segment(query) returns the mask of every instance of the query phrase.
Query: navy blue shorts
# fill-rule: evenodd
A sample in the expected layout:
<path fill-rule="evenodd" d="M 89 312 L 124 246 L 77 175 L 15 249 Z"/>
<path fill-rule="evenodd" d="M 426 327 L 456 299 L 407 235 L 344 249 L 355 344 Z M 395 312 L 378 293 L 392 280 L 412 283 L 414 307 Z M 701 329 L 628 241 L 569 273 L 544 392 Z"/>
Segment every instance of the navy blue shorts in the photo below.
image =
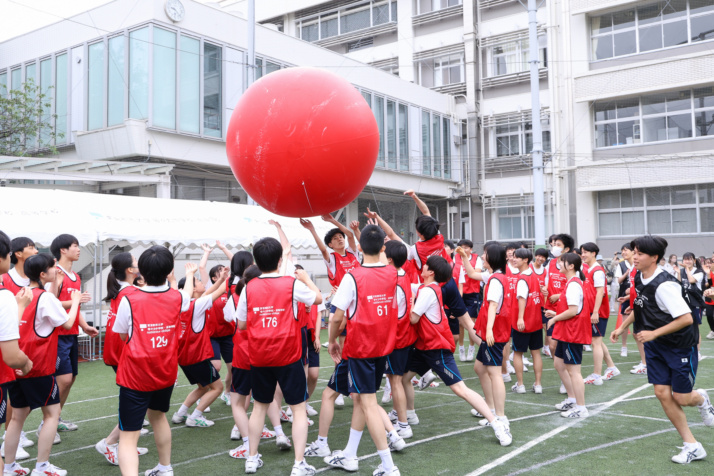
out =
<path fill-rule="evenodd" d="M 387 357 L 380 357 L 378 358 L 368 358 L 362 359 L 352 358 L 348 360 L 348 368 L 349 374 L 348 378 L 349 392 L 361 394 L 372 394 L 377 392 L 381 385 L 383 375 L 386 369 L 387 361 Z"/>
<path fill-rule="evenodd" d="M 690 348 L 674 348 L 664 345 L 658 344 L 656 340 L 644 343 L 647 368 L 648 382 L 654 385 L 664 385 L 671 386 L 673 392 L 685 394 L 693 391 L 698 365 L 698 353 L 696 345 Z"/>
<path fill-rule="evenodd" d="M 220 375 L 209 359 L 187 366 L 180 366 L 190 384 L 197 384 L 203 387 L 207 386 L 220 379 Z"/>
<path fill-rule="evenodd" d="M 543 333 L 540 329 L 534 332 L 528 333 L 523 333 L 512 328 L 511 336 L 512 338 L 512 347 L 514 352 L 525 352 L 529 349 L 533 351 L 541 349 L 543 346 Z"/>
<path fill-rule="evenodd" d="M 56 375 L 62 375 L 71 374 L 75 376 L 78 374 L 78 335 L 60 335 L 58 338 L 57 354 L 56 371 Z"/>
<path fill-rule="evenodd" d="M 460 332 L 460 323 L 458 319 L 450 316 L 450 313 L 447 313 L 447 319 L 452 335 L 458 335 Z"/>
<path fill-rule="evenodd" d="M 386 374 L 393 375 L 402 376 L 408 371 L 411 353 L 413 352 L 414 346 L 409 346 L 401 349 L 396 349 L 386 357 L 387 361 L 386 368 Z"/>
<path fill-rule="evenodd" d="M 10 399 L 10 403 L 13 408 L 26 408 L 28 407 L 32 410 L 50 405 L 59 404 L 59 390 L 54 375 L 46 376 L 18 379 L 15 382 L 8 390 L 8 395 Z"/>
<path fill-rule="evenodd" d="M 251 390 L 251 379 L 249 370 L 232 367 L 231 371 L 232 373 L 231 388 L 230 390 L 232 393 L 236 393 L 240 395 L 245 396 L 249 395 Z"/>
<path fill-rule="evenodd" d="M 623 314 L 623 318 L 624 320 L 624 315 L 627 308 L 629 308 L 629 300 L 622 303 L 620 303 L 620 313 Z"/>
<path fill-rule="evenodd" d="M 481 294 L 477 293 L 468 293 L 463 295 L 463 300 L 468 312 L 471 317 L 475 319 L 478 315 L 482 304 L 482 298 Z"/>
<path fill-rule="evenodd" d="M 283 366 L 273 367 L 255 367 L 251 366 L 250 375 L 254 400 L 261 403 L 268 404 L 274 400 L 274 396 L 276 389 L 276 385 L 279 384 L 283 393 L 285 401 L 289 405 L 294 405 L 305 402 L 308 398 L 307 389 L 307 382 L 304 368 L 301 360 L 299 359 L 291 364 Z"/>
<path fill-rule="evenodd" d="M 336 311 L 336 306 L 332 305 L 330 307 L 330 315 L 334 314 Z M 342 336 L 346 336 L 346 327 L 344 328 L 340 334 Z"/>
<path fill-rule="evenodd" d="M 308 330 L 308 344 L 307 355 L 308 367 L 311 368 L 320 367 L 320 355 L 319 351 L 316 351 L 314 347 L 314 330 Z"/>
<path fill-rule="evenodd" d="M 210 338 L 210 340 L 214 354 L 212 360 L 216 360 L 220 361 L 222 356 L 224 362 L 231 365 L 233 356 L 233 341 L 232 336 L 224 336 L 222 337 L 214 337 Z"/>
<path fill-rule="evenodd" d="M 484 339 L 479 347 L 476 357 L 476 359 L 486 366 L 502 366 L 503 352 L 506 343 L 495 343 L 490 348 L 487 344 L 486 340 Z"/>
<path fill-rule="evenodd" d="M 7 396 L 9 389 L 14 383 L 14 380 L 0 385 L 0 424 L 4 424 L 6 422 L 7 404 Z"/>
<path fill-rule="evenodd" d="M 165 413 L 170 409 L 171 398 L 174 386 L 172 385 L 163 389 L 152 391 L 139 391 L 120 386 L 119 401 L 119 427 L 121 431 L 138 431 L 142 429 L 144 418 L 148 409 Z"/>
<path fill-rule="evenodd" d="M 452 352 L 448 349 L 422 350 L 414 349 L 411 355 L 409 366 L 409 370 L 422 375 L 430 370 L 436 373 L 446 386 L 450 386 L 462 381 L 460 373 L 455 363 Z"/>
<path fill-rule="evenodd" d="M 307 328 L 308 327 L 304 326 L 300 329 L 301 333 L 301 361 L 303 365 L 308 365 L 308 345 L 309 347 L 308 338 L 309 340 L 308 333 Z"/>
<path fill-rule="evenodd" d="M 582 356 L 583 344 L 577 344 L 558 341 L 555 352 L 555 357 L 561 358 L 566 365 L 580 365 L 582 362 Z"/>
<path fill-rule="evenodd" d="M 345 396 L 349 396 L 348 369 L 348 361 L 344 359 L 339 363 L 337 364 L 333 373 L 327 385 L 332 390 Z"/>
<path fill-rule="evenodd" d="M 591 324 L 592 330 L 592 337 L 606 337 L 606 330 L 608 322 L 608 319 L 599 318 L 598 324 Z"/>
<path fill-rule="evenodd" d="M 691 313 L 693 317 L 694 322 L 698 325 L 702 325 L 702 309 L 697 307 L 696 307 L 692 309 Z"/>
<path fill-rule="evenodd" d="M 541 308 L 542 320 L 544 326 L 548 324 L 547 323 L 549 319 L 545 315 L 545 311 L 547 311 L 543 308 Z M 552 327 L 548 329 L 546 329 L 546 334 L 548 337 L 552 337 L 554 326 L 550 326 Z"/>

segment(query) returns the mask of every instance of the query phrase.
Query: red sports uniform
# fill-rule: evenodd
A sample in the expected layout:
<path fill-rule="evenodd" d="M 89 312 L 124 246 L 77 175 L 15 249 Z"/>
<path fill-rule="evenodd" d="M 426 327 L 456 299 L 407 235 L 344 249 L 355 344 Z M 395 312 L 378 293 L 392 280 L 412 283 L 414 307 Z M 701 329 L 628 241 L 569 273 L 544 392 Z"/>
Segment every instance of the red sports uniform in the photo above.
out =
<path fill-rule="evenodd" d="M 345 257 L 336 252 L 329 253 L 334 257 L 335 263 L 335 270 L 334 275 L 328 265 L 328 279 L 332 287 L 339 286 L 345 275 L 353 269 L 360 266 L 359 260 L 355 254 L 345 249 Z"/>
<path fill-rule="evenodd" d="M 439 233 L 430 239 L 423 241 L 418 241 L 414 246 L 417 254 L 417 258 L 412 260 L 418 271 L 421 273 L 423 267 L 429 257 L 434 256 L 441 256 L 446 259 L 449 264 L 454 264 L 451 258 L 444 248 L 444 237 Z"/>
<path fill-rule="evenodd" d="M 478 293 L 480 290 L 481 282 L 478 280 L 471 279 L 467 274 L 463 286 L 463 294 Z M 462 257 L 457 253 L 454 258 L 454 263 L 452 275 L 457 284 L 459 284 L 460 275 L 463 267 Z M 478 258 L 477 254 L 472 254 L 469 260 L 469 262 L 475 270 Z"/>
<path fill-rule="evenodd" d="M 182 366 L 189 366 L 213 358 L 213 352 L 209 334 L 206 328 L 207 320 L 207 315 L 204 319 L 203 327 L 198 331 L 194 330 L 193 325 L 194 314 L 197 312 L 195 306 L 197 300 L 192 300 L 188 310 L 180 315 L 179 341 L 178 348 L 178 364 Z"/>
<path fill-rule="evenodd" d="M 71 301 L 71 296 L 74 291 L 78 291 L 81 292 L 81 277 L 76 273 L 74 273 L 74 279 L 70 278 L 68 274 L 64 272 L 64 278 L 59 291 L 58 299 L 62 302 Z M 58 329 L 59 335 L 79 335 L 79 309 L 78 311 L 77 318 L 69 330 L 62 328 Z M 68 308 L 66 312 L 70 312 Z"/>
<path fill-rule="evenodd" d="M 553 338 L 559 341 L 576 344 L 591 344 L 592 340 L 592 330 L 590 318 L 588 311 L 588 299 L 584 289 L 583 283 L 578 277 L 574 277 L 563 287 L 562 292 L 565 293 L 568 285 L 580 285 L 583 289 L 583 306 L 579 313 L 574 317 L 568 320 L 555 322 L 553 333 Z M 563 295 L 557 304 L 556 313 L 560 314 L 568 310 L 569 307 L 565 296 Z"/>
<path fill-rule="evenodd" d="M 594 309 L 595 299 L 597 291 L 594 285 L 594 275 L 598 270 L 602 272 L 604 277 L 606 276 L 605 272 L 601 265 L 596 263 L 584 273 L 586 278 L 584 285 L 584 291 L 588 296 L 588 301 L 591 306 L 587 309 L 590 315 Z M 609 301 L 607 287 L 607 282 L 606 279 L 603 287 L 604 291 L 598 315 L 600 319 L 608 319 L 610 314 Z"/>
<path fill-rule="evenodd" d="M 241 331 L 238 327 L 238 321 L 236 320 L 232 323 L 234 326 L 233 339 L 233 352 L 232 367 L 245 370 L 250 370 L 249 347 L 248 345 L 247 330 Z M 228 304 L 237 308 L 237 304 L 239 300 L 239 295 L 234 292 L 235 287 L 232 287 L 232 303 Z"/>
<path fill-rule="evenodd" d="M 17 295 L 23 286 L 21 286 L 14 281 L 9 273 L 7 273 L 0 276 L 0 280 L 2 283 L 0 287 L 11 291 L 13 295 Z"/>
<path fill-rule="evenodd" d="M 557 259 L 551 259 L 548 264 L 546 270 L 548 282 L 547 290 L 548 292 L 548 299 L 546 299 L 544 305 L 545 309 L 556 311 L 557 309 L 557 303 L 550 302 L 550 297 L 554 295 L 560 295 L 565 291 L 566 277 L 561 273 L 557 266 Z"/>
<path fill-rule="evenodd" d="M 14 370 L 4 363 L 2 358 L 2 354 L 0 351 L 0 385 L 5 383 L 10 382 L 15 380 L 15 374 Z M 4 287 L 0 287 L 0 292 L 12 292 L 12 291 Z M 7 279 L 7 274 L 3 276 Z"/>
<path fill-rule="evenodd" d="M 537 277 L 539 284 L 539 286 L 545 286 L 545 282 L 547 273 L 547 267 L 545 266 L 544 265 L 541 269 L 541 274 L 538 274 L 533 264 L 531 263 L 530 265 L 533 275 Z"/>
<path fill-rule="evenodd" d="M 215 300 L 210 310 L 206 314 L 206 318 L 209 323 L 208 325 L 210 337 L 223 337 L 233 335 L 235 325 L 224 320 L 224 308 L 229 297 L 229 293 L 228 288 L 229 284 L 227 281 L 226 286 L 227 291 Z"/>
<path fill-rule="evenodd" d="M 409 276 L 405 273 L 404 275 L 399 275 L 397 282 L 397 290 L 398 296 L 403 296 L 406 308 L 398 310 L 397 336 L 395 345 L 395 349 L 401 349 L 413 345 L 417 339 L 417 333 L 416 329 L 411 323 L 410 319 L 412 299 L 411 284 Z"/>
<path fill-rule="evenodd" d="M 127 286 L 120 290 L 116 297 L 110 301 L 110 309 L 107 318 L 104 346 L 104 351 L 103 360 L 106 365 L 114 366 L 118 366 L 125 344 L 117 333 L 113 332 L 113 328 L 118 308 L 122 298 L 135 292 L 137 288 L 133 286 Z"/>
<path fill-rule="evenodd" d="M 487 299 L 489 289 L 494 280 L 498 281 L 503 287 L 503 300 L 500 308 L 496 310 L 496 315 L 492 330 L 495 343 L 507 343 L 511 335 L 511 324 L 512 300 L 508 301 L 513 294 L 509 294 L 509 279 L 502 272 L 496 272 L 489 277 L 484 289 L 484 302 L 478 315 L 475 325 L 475 331 L 480 338 L 485 341 L 486 337 L 488 320 L 488 311 L 491 303 Z"/>
<path fill-rule="evenodd" d="M 37 317 L 37 311 L 39 300 L 42 295 L 45 291 L 38 288 L 32 288 L 32 300 L 25 310 L 19 324 L 19 347 L 28 357 L 34 363 L 31 371 L 26 375 L 16 378 L 21 379 L 54 375 L 56 368 L 58 340 L 59 333 L 53 329 L 48 335 L 44 336 L 39 335 L 35 328 L 35 321 Z"/>
<path fill-rule="evenodd" d="M 541 309 L 543 300 L 540 288 L 540 283 L 536 274 L 532 272 L 529 274 L 521 274 L 517 286 L 522 280 L 528 287 L 528 296 L 526 299 L 526 304 L 523 317 L 525 328 L 524 333 L 530 333 L 542 330 L 542 318 Z M 519 330 L 517 325 L 519 314 L 519 304 L 516 307 L 517 310 L 512 317 L 512 328 L 517 331 Z M 520 301 L 516 299 L 517 304 Z"/>
<path fill-rule="evenodd" d="M 447 318 L 444 312 L 443 300 L 441 286 L 437 283 L 433 283 L 422 285 L 418 290 L 415 299 L 415 303 L 418 299 L 420 293 L 435 292 L 438 301 L 440 314 L 438 322 L 432 322 L 426 314 L 422 315 L 416 326 L 417 336 L 417 340 L 415 346 L 417 350 L 434 350 L 447 349 L 453 353 L 455 349 L 455 342 L 449 326 Z"/>

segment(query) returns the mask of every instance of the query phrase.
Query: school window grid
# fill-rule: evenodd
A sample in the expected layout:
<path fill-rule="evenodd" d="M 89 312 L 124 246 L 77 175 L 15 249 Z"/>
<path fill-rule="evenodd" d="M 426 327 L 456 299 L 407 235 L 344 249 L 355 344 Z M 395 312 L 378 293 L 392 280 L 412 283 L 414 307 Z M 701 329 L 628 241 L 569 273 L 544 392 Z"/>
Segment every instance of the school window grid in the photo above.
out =
<path fill-rule="evenodd" d="M 437 11 L 462 4 L 464 0 L 416 0 L 416 15 Z"/>
<path fill-rule="evenodd" d="M 642 53 L 691 44 L 714 39 L 714 0 L 663 0 L 636 7 L 596 16 L 590 18 L 591 36 L 591 59 L 595 61 L 622 56 Z"/>
<path fill-rule="evenodd" d="M 491 197 L 487 199 L 486 210 L 490 211 L 492 232 L 490 238 L 498 240 L 533 240 L 535 236 L 534 225 L 534 210 L 532 193 L 523 195 L 518 195 Z M 545 227 L 548 233 L 552 232 L 553 226 L 552 214 L 546 210 L 545 217 Z"/>
<path fill-rule="evenodd" d="M 630 236 L 646 234 L 669 235 L 682 235 L 704 233 L 714 233 L 714 184 L 681 186 L 609 191 L 597 192 L 598 216 L 598 229 L 600 237 L 621 236 Z"/>
<path fill-rule="evenodd" d="M 645 143 L 671 141 L 714 136 L 714 85 L 704 87 L 653 94 L 637 97 L 595 102 L 593 106 L 594 113 L 595 147 L 601 148 L 625 146 Z"/>
<path fill-rule="evenodd" d="M 417 62 L 418 81 L 420 85 L 424 87 L 438 87 L 465 82 L 465 61 L 464 52 L 459 53 L 430 58 Z"/>
<path fill-rule="evenodd" d="M 531 154 L 533 146 L 532 121 L 527 121 L 523 122 L 519 121 L 488 127 L 491 147 L 489 148 L 491 157 L 510 157 Z M 541 121 L 542 129 L 542 147 L 544 152 L 551 152 L 550 123 L 546 120 Z"/>
<path fill-rule="evenodd" d="M 487 68 L 486 69 L 486 77 L 492 77 L 519 73 L 530 71 L 530 65 L 529 63 L 530 57 L 529 39 L 526 37 L 504 42 L 488 47 L 486 51 Z M 539 68 L 547 68 L 547 37 L 544 35 L 538 35 L 539 61 L 540 59 Z"/>
<path fill-rule="evenodd" d="M 304 18 L 299 21 L 297 27 L 302 40 L 313 42 L 392 22 L 397 22 L 397 0 L 386 0 L 382 1 L 367 1 L 357 2 L 340 8 L 322 12 L 314 16 Z"/>

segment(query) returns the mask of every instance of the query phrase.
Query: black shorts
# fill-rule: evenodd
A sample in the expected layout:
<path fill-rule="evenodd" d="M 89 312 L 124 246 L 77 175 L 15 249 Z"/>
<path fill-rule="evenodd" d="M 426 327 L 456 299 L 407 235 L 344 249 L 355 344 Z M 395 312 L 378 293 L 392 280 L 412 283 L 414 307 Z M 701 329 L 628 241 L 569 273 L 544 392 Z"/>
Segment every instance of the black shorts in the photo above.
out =
<path fill-rule="evenodd" d="M 514 352 L 525 352 L 529 349 L 533 351 L 541 349 L 543 346 L 543 333 L 541 329 L 530 333 L 523 333 L 512 328 L 512 347 Z"/>
<path fill-rule="evenodd" d="M 387 361 L 387 356 L 383 357 L 358 359 L 360 358 L 350 358 L 348 361 L 349 379 L 348 377 L 349 393 L 372 394 L 377 392 L 381 385 L 382 377 L 386 369 Z"/>
<path fill-rule="evenodd" d="M 697 325 L 701 325 L 702 323 L 702 309 L 698 307 L 696 307 L 691 310 L 691 312 L 694 321 Z"/>
<path fill-rule="evenodd" d="M 251 379 L 249 370 L 232 367 L 231 371 L 232 373 L 231 387 L 230 392 L 245 396 L 249 395 L 251 390 Z"/>
<path fill-rule="evenodd" d="M 308 352 L 309 342 L 308 331 L 306 325 L 300 329 L 301 333 L 301 341 L 302 345 L 301 354 L 301 359 L 303 366 L 308 364 Z"/>
<path fill-rule="evenodd" d="M 664 385 L 671 386 L 673 392 L 685 394 L 693 391 L 698 365 L 698 353 L 696 345 L 690 348 L 674 348 L 659 344 L 655 341 L 651 341 L 644 344 L 647 367 L 648 382 L 654 385 Z"/>
<path fill-rule="evenodd" d="M 480 293 L 467 293 L 463 295 L 463 300 L 469 314 L 471 318 L 475 319 L 480 311 L 482 303 L 482 297 Z"/>
<path fill-rule="evenodd" d="M 581 365 L 582 359 L 583 344 L 577 344 L 561 341 L 557 341 L 555 356 L 562 359 L 566 365 Z"/>
<path fill-rule="evenodd" d="M 222 356 L 224 362 L 231 365 L 233 356 L 233 341 L 232 336 L 224 336 L 222 337 L 211 337 L 210 340 L 214 354 L 212 360 L 216 360 L 220 361 Z"/>
<path fill-rule="evenodd" d="M 441 378 L 445 385 L 450 386 L 463 380 L 453 358 L 453 354 L 449 349 L 422 350 L 414 349 L 411 356 L 408 369 L 422 375 L 430 370 L 432 370 Z"/>
<path fill-rule="evenodd" d="M 78 335 L 60 335 L 58 338 L 57 354 L 56 371 L 56 375 L 62 375 L 71 374 L 75 376 L 78 374 Z"/>
<path fill-rule="evenodd" d="M 148 409 L 165 413 L 170 409 L 171 398 L 174 386 L 172 385 L 163 389 L 151 391 L 139 391 L 120 386 L 118 419 L 120 431 L 140 431 L 143 426 L 143 422 Z"/>
<path fill-rule="evenodd" d="M 59 395 L 59 391 L 54 374 L 49 376 L 35 377 L 31 378 L 17 379 L 14 384 L 7 390 L 12 408 L 30 408 L 30 410 L 60 403 Z"/>
<path fill-rule="evenodd" d="M 598 323 L 596 324 L 591 324 L 592 330 L 592 337 L 606 337 L 606 330 L 608 322 L 608 319 L 599 318 Z"/>
<path fill-rule="evenodd" d="M 274 400 L 274 396 L 277 384 L 279 383 L 285 400 L 288 405 L 294 405 L 305 402 L 308 398 L 307 389 L 307 382 L 304 367 L 301 360 L 299 359 L 290 365 L 275 367 L 255 367 L 251 366 L 250 375 L 254 400 L 261 403 L 268 404 Z"/>
<path fill-rule="evenodd" d="M 412 345 L 401 349 L 396 349 L 386 357 L 387 361 L 386 366 L 386 374 L 400 376 L 404 375 L 408 371 L 411 354 L 414 348 Z"/>
<path fill-rule="evenodd" d="M 6 422 L 7 410 L 7 402 L 8 392 L 10 387 L 14 385 L 14 381 L 10 381 L 0 385 L 0 424 L 4 424 Z"/>
<path fill-rule="evenodd" d="M 308 343 L 307 356 L 308 364 L 309 368 L 320 367 L 320 355 L 319 351 L 316 351 L 314 347 L 314 330 L 308 330 Z"/>
<path fill-rule="evenodd" d="M 484 339 L 479 347 L 476 357 L 476 359 L 486 366 L 502 366 L 503 352 L 506 343 L 494 343 L 494 346 L 489 347 Z"/>
<path fill-rule="evenodd" d="M 458 335 L 460 332 L 460 323 L 458 319 L 454 317 L 451 317 L 449 312 L 449 314 L 447 314 L 447 319 L 452 335 Z"/>
<path fill-rule="evenodd" d="M 180 367 L 191 385 L 197 384 L 203 387 L 207 386 L 220 379 L 220 375 L 209 359 L 187 366 L 180 366 Z"/>
<path fill-rule="evenodd" d="M 336 311 L 336 306 L 332 305 L 330 307 L 330 315 L 334 314 Z M 341 331 L 340 336 L 346 336 L 346 328 Z"/>
<path fill-rule="evenodd" d="M 349 396 L 348 371 L 348 361 L 344 359 L 339 363 L 337 364 L 327 385 L 332 390 L 345 396 Z"/>

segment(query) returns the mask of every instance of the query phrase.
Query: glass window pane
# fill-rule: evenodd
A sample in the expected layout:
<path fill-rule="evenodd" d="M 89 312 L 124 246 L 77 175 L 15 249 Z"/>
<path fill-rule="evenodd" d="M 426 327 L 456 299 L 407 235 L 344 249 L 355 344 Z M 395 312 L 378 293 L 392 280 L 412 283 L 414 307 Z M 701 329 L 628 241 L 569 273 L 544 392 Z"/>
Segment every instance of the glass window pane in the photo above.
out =
<path fill-rule="evenodd" d="M 690 209 L 672 209 L 672 233 L 697 233 L 697 222 L 696 211 L 695 207 Z"/>
<path fill-rule="evenodd" d="M 221 117 L 222 109 L 222 50 L 220 46 L 204 43 L 204 55 L 203 68 L 204 86 L 203 97 L 204 101 L 203 114 L 203 134 L 215 137 L 221 137 L 222 133 L 222 121 Z"/>
<path fill-rule="evenodd" d="M 391 7 L 391 21 L 396 22 L 397 20 L 398 5 L 397 1 L 392 1 L 390 5 Z"/>
<path fill-rule="evenodd" d="M 626 11 L 617 12 L 613 14 L 613 26 L 614 30 L 622 29 L 627 28 L 634 27 L 635 23 L 635 9 L 625 10 Z"/>
<path fill-rule="evenodd" d="M 633 117 L 639 115 L 639 98 L 632 98 L 628 99 L 622 99 L 617 101 L 617 118 Z"/>
<path fill-rule="evenodd" d="M 714 16 L 710 15 L 704 15 L 706 16 L 693 17 L 690 19 L 691 33 L 690 35 L 692 42 L 714 39 L 714 28 L 711 27 L 714 22 Z M 713 6 L 709 8 L 714 8 Z"/>
<path fill-rule="evenodd" d="M 714 207 L 706 207 L 700 209 L 700 216 L 701 232 L 714 232 Z"/>
<path fill-rule="evenodd" d="M 642 189 L 630 189 L 628 190 L 623 190 L 621 193 L 621 204 L 622 208 L 642 207 L 644 206 L 643 191 Z"/>
<path fill-rule="evenodd" d="M 686 110 L 691 110 L 691 94 L 690 90 L 685 90 L 683 91 L 668 93 L 666 96 L 667 101 L 666 106 L 668 112 Z"/>
<path fill-rule="evenodd" d="M 441 177 L 442 169 L 442 162 L 440 123 L 440 117 L 434 114 L 432 117 L 432 127 L 433 149 L 433 175 L 437 177 Z"/>
<path fill-rule="evenodd" d="M 67 119 L 68 115 L 67 102 L 67 87 L 68 81 L 67 54 L 63 54 L 56 57 L 55 86 L 55 90 L 54 94 L 55 98 L 56 132 L 56 144 L 62 144 L 67 143 L 69 138 L 67 132 Z"/>
<path fill-rule="evenodd" d="M 98 42 L 88 46 L 88 51 L 88 130 L 94 130 L 104 127 L 104 54 L 105 47 L 103 42 Z"/>
<path fill-rule="evenodd" d="M 686 186 L 682 187 L 672 187 L 672 205 L 677 205 L 696 204 L 696 192 L 694 186 Z"/>
<path fill-rule="evenodd" d="M 602 210 L 603 209 L 615 209 L 620 208 L 620 191 L 603 191 L 598 193 L 598 208 Z"/>
<path fill-rule="evenodd" d="M 688 43 L 688 33 L 687 28 L 688 28 L 686 19 L 680 21 L 663 24 L 664 47 L 683 45 Z"/>
<path fill-rule="evenodd" d="M 643 27 L 639 27 L 639 46 L 641 52 L 649 51 L 662 48 L 662 24 L 657 24 L 653 26 Z"/>
<path fill-rule="evenodd" d="M 666 94 L 656 94 L 642 97 L 642 113 L 645 115 L 661 113 L 665 112 L 665 108 Z"/>
<path fill-rule="evenodd" d="M 17 68 L 11 71 L 11 82 L 10 89 L 13 90 L 21 90 L 22 74 L 21 68 Z"/>
<path fill-rule="evenodd" d="M 714 203 L 714 185 L 698 185 L 699 203 Z"/>
<path fill-rule="evenodd" d="M 672 232 L 670 210 L 647 210 L 647 216 L 648 234 L 668 234 Z"/>
<path fill-rule="evenodd" d="M 593 107 L 595 112 L 595 120 L 599 122 L 600 121 L 615 119 L 616 117 L 616 103 L 613 101 L 609 102 L 596 102 Z"/>
<path fill-rule="evenodd" d="M 644 218 L 644 211 L 628 212 L 623 211 L 621 215 L 622 227 L 622 235 L 641 235 L 645 233 Z"/>
<path fill-rule="evenodd" d="M 667 117 L 668 136 L 668 140 L 687 138 L 692 136 L 692 117 L 690 113 L 670 116 Z"/>
<path fill-rule="evenodd" d="M 108 68 L 108 92 L 107 96 L 108 102 L 108 127 L 122 123 L 124 119 L 125 69 L 125 36 L 117 36 L 109 39 L 108 44 L 109 61 Z"/>
<path fill-rule="evenodd" d="M 381 5 L 374 5 L 372 13 L 373 25 L 378 25 L 389 22 L 389 4 L 383 4 Z"/>
<path fill-rule="evenodd" d="M 651 142 L 667 140 L 666 117 L 658 117 L 656 118 L 646 118 L 643 120 L 644 130 L 644 142 Z"/>
<path fill-rule="evenodd" d="M 263 59 L 261 58 L 256 57 L 255 60 L 255 80 L 259 79 L 264 75 L 263 70 Z"/>
<path fill-rule="evenodd" d="M 444 174 L 444 178 L 448 179 L 451 178 L 451 151 L 450 149 L 451 143 L 450 122 L 448 118 L 443 118 L 442 122 L 443 126 L 442 130 L 443 134 L 443 158 Z"/>
<path fill-rule="evenodd" d="M 321 38 L 326 38 L 338 35 L 338 21 L 336 17 L 329 19 L 321 19 L 320 22 L 321 34 Z M 313 40 L 307 40 L 310 41 L 315 41 Z"/>
<path fill-rule="evenodd" d="M 670 0 L 663 2 L 662 11 L 664 20 L 668 20 L 680 17 L 686 16 L 687 4 L 687 0 Z"/>
<path fill-rule="evenodd" d="M 616 123 L 610 123 L 606 124 L 596 124 L 596 147 L 608 147 L 616 145 L 617 141 L 616 130 Z"/>
<path fill-rule="evenodd" d="M 592 41 L 593 60 L 600 60 L 609 58 L 613 57 L 613 37 L 610 35 L 606 35 L 593 38 Z"/>
<path fill-rule="evenodd" d="M 423 162 L 422 173 L 425 175 L 431 175 L 430 152 L 430 114 L 426 111 L 422 111 L 422 156 Z"/>
<path fill-rule="evenodd" d="M 620 212 L 614 213 L 599 213 L 599 236 L 618 236 L 622 234 L 621 225 Z"/>
<path fill-rule="evenodd" d="M 182 131 L 197 134 L 200 132 L 200 41 L 197 39 L 181 36 L 180 41 L 180 74 L 179 105 L 180 109 L 179 128 Z"/>
<path fill-rule="evenodd" d="M 306 25 L 302 26 L 301 31 L 301 38 L 306 41 L 313 42 L 319 40 L 318 23 L 312 23 L 314 24 Z"/>
<path fill-rule="evenodd" d="M 409 170 L 409 147 L 408 134 L 409 130 L 408 125 L 408 106 L 401 104 L 399 106 L 399 169 L 407 171 Z"/>
<path fill-rule="evenodd" d="M 40 142 L 41 146 L 45 146 L 50 145 L 50 138 L 49 134 L 52 128 L 51 106 L 45 104 L 51 104 L 56 91 L 53 89 L 52 72 L 52 59 L 47 59 L 40 62 L 40 79 L 41 93 L 45 96 L 42 105 L 43 110 L 41 119 L 40 138 Z"/>
<path fill-rule="evenodd" d="M 371 93 L 370 93 L 366 91 L 362 91 L 361 93 L 368 105 L 371 109 L 372 102 L 372 98 Z"/>
<path fill-rule="evenodd" d="M 356 12 L 345 11 L 340 17 L 340 33 L 342 34 L 370 27 L 370 12 L 369 7 Z"/>
<path fill-rule="evenodd" d="M 653 207 L 670 206 L 670 189 L 667 187 L 659 187 L 657 188 L 652 188 L 646 189 L 647 207 Z M 651 229 L 649 233 L 652 233 Z"/>
<path fill-rule="evenodd" d="M 388 100 L 387 101 L 387 168 L 397 169 L 397 154 L 396 145 L 397 141 L 396 136 L 396 105 L 394 101 Z"/>
<path fill-rule="evenodd" d="M 714 109 L 709 109 L 711 110 L 705 111 L 695 112 L 695 128 L 697 137 L 714 135 Z"/>
<path fill-rule="evenodd" d="M 707 12 L 714 12 L 714 2 L 711 0 L 689 0 L 690 9 L 690 13 L 695 14 Z"/>
<path fill-rule="evenodd" d="M 622 121 L 617 123 L 617 145 L 628 145 L 639 142 L 639 140 L 635 140 L 634 129 L 636 123 L 639 127 L 639 120 L 637 121 Z"/>
<path fill-rule="evenodd" d="M 385 156 L 384 152 L 385 142 L 384 115 L 384 98 L 376 96 L 374 98 L 374 107 L 373 111 L 375 116 L 378 127 L 380 139 L 379 148 L 377 163 L 378 166 L 385 166 Z"/>
<path fill-rule="evenodd" d="M 176 125 L 176 33 L 155 27 L 153 39 L 154 43 L 153 50 L 153 126 L 175 129 Z"/>
<path fill-rule="evenodd" d="M 269 61 L 266 61 L 266 75 L 276 71 L 280 71 L 280 65 Z"/>
<path fill-rule="evenodd" d="M 627 31 L 629 32 L 617 33 L 614 36 L 614 55 L 617 56 L 632 54 L 637 52 L 636 45 L 636 31 Z"/>
<path fill-rule="evenodd" d="M 612 31 L 612 18 L 610 14 L 591 18 L 591 31 L 593 35 Z"/>
<path fill-rule="evenodd" d="M 640 25 L 651 24 L 651 23 L 661 21 L 661 14 L 662 2 L 658 2 L 653 4 L 642 6 L 637 9 L 638 20 Z"/>
<path fill-rule="evenodd" d="M 694 108 L 710 107 L 714 107 L 714 87 L 710 86 L 711 87 L 698 88 L 693 89 L 694 98 Z"/>
<path fill-rule="evenodd" d="M 0 93 L 4 98 L 7 93 L 7 73 L 2 72 L 4 73 L 0 73 Z"/>
<path fill-rule="evenodd" d="M 149 27 L 143 28 L 130 32 L 129 77 L 129 117 L 137 119 L 148 119 L 149 83 Z"/>

